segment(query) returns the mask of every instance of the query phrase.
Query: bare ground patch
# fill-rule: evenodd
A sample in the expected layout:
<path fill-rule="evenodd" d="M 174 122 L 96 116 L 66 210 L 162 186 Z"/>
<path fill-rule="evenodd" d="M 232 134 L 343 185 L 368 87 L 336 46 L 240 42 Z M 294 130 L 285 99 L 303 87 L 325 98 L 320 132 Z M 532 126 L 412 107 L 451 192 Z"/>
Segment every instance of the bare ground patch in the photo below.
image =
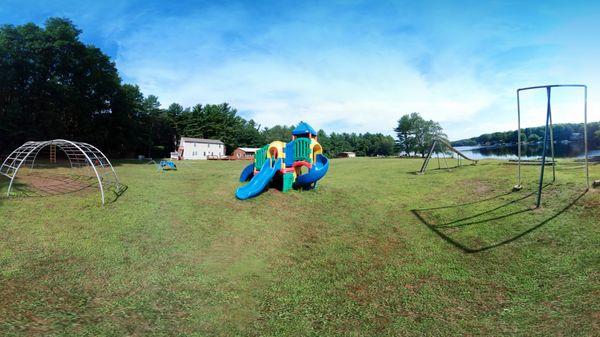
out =
<path fill-rule="evenodd" d="M 84 194 L 97 191 L 97 182 L 88 177 L 61 175 L 63 174 L 35 173 L 30 173 L 17 176 L 14 183 L 15 191 L 17 194 L 25 196 L 47 196 L 69 194 L 73 193 Z"/>

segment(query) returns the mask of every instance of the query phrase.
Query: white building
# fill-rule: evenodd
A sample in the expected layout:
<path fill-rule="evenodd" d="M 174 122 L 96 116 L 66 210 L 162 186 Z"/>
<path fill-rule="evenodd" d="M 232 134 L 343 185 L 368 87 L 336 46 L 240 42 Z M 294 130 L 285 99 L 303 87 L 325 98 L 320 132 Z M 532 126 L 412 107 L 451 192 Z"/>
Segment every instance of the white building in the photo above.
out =
<path fill-rule="evenodd" d="M 225 148 L 224 143 L 219 140 L 181 137 L 179 145 L 178 151 L 183 159 L 199 160 L 205 160 L 209 157 L 215 158 L 219 158 L 225 155 Z"/>

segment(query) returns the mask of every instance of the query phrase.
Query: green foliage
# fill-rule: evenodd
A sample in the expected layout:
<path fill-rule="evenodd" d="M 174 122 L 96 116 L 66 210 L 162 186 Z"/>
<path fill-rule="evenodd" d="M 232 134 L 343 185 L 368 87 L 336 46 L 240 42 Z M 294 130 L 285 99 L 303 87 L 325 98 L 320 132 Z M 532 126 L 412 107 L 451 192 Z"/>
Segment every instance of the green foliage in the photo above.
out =
<path fill-rule="evenodd" d="M 518 140 L 518 133 L 515 129 L 514 131 L 498 132 L 483 134 L 477 137 L 460 140 L 452 142 L 454 146 L 477 145 L 493 145 L 516 144 Z M 578 124 L 574 123 L 566 123 L 562 124 L 554 124 L 553 131 L 554 140 L 558 142 L 563 141 L 578 141 L 583 139 L 584 131 L 584 127 L 583 123 Z M 522 140 L 528 142 L 537 142 L 543 140 L 545 130 L 545 126 L 526 128 L 522 129 Z M 596 148 L 600 147 L 600 122 L 588 123 L 588 138 L 591 147 Z"/>
<path fill-rule="evenodd" d="M 398 126 L 393 130 L 397 133 L 398 143 L 401 150 L 408 155 L 417 154 L 425 155 L 436 137 L 447 138 L 438 122 L 431 120 L 428 121 L 422 118 L 419 114 L 415 112 L 401 117 L 398 121 Z"/>
<path fill-rule="evenodd" d="M 342 152 L 354 152 L 359 156 L 389 156 L 395 154 L 395 143 L 393 137 L 384 135 L 380 133 L 373 134 L 369 133 L 362 134 L 350 133 L 331 133 L 328 137 L 321 129 L 318 133 L 319 142 L 323 145 L 326 154 L 331 157 L 335 157 Z"/>
<path fill-rule="evenodd" d="M 229 151 L 238 146 L 258 146 L 265 142 L 254 121 L 247 121 L 237 115 L 237 111 L 225 103 L 217 105 L 197 105 L 190 109 L 186 109 L 175 103 L 163 110 L 157 96 L 151 95 L 145 97 L 136 85 L 122 84 L 115 67 L 108 57 L 95 47 L 83 44 L 79 39 L 80 31 L 68 19 L 50 18 L 43 28 L 33 24 L 18 26 L 7 25 L 0 27 L 0 148 L 4 153 L 29 140 L 60 138 L 82 140 L 95 144 L 112 156 L 132 156 L 138 154 L 161 157 L 176 149 L 178 138 L 182 136 L 222 139 Z"/>
<path fill-rule="evenodd" d="M 534 143 L 538 142 L 542 140 L 542 137 L 541 137 L 536 134 L 531 134 L 529 137 L 523 136 L 527 138 L 523 140 L 525 141 Z"/>
<path fill-rule="evenodd" d="M 237 115 L 237 110 L 225 103 L 217 105 L 209 104 L 203 106 L 199 104 L 190 109 L 182 110 L 180 106 L 174 106 L 173 109 L 179 111 L 176 118 L 175 128 L 176 134 L 190 137 L 219 139 L 224 143 L 228 152 L 232 151 L 239 146 L 260 146 L 264 141 L 254 121 L 248 121 Z"/>
<path fill-rule="evenodd" d="M 265 143 L 270 143 L 274 141 L 287 141 L 291 140 L 292 134 L 293 129 L 296 129 L 294 125 L 289 126 L 283 125 L 276 125 L 270 128 L 265 127 L 262 132 L 264 139 Z"/>
<path fill-rule="evenodd" d="M 31 23 L 20 26 L 5 25 L 0 28 L 0 148 L 14 148 L 25 139 L 56 138 L 89 139 L 102 144 L 107 141 L 105 132 L 124 111 L 113 105 L 121 91 L 120 80 L 115 67 L 108 57 L 95 47 L 83 44 L 79 39 L 80 31 L 67 19 L 52 18 L 47 20 L 44 29 Z"/>

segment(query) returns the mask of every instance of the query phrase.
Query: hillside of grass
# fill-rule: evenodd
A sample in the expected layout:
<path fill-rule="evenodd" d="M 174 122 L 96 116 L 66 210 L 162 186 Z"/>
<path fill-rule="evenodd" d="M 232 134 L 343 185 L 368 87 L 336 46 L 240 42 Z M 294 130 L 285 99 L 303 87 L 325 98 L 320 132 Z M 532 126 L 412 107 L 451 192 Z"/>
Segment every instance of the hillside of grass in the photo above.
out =
<path fill-rule="evenodd" d="M 433 170 L 422 176 L 413 174 L 422 165 L 418 159 L 332 159 L 329 172 L 316 191 L 281 193 L 273 188 L 253 200 L 241 201 L 233 197 L 244 162 L 207 162 L 181 163 L 177 172 L 157 172 L 155 166 L 123 161 L 115 167 L 127 191 L 101 208 L 97 191 L 82 191 L 47 197 L 0 197 L 0 331 L 7 336 L 46 335 L 62 336 L 105 335 L 167 336 L 372 336 L 513 335 L 534 336 L 563 335 L 591 335 L 598 334 L 600 282 L 600 190 L 584 192 L 582 164 L 568 161 L 558 162 L 556 183 L 546 185 L 541 209 L 532 209 L 538 167 L 524 166 L 524 190 L 512 193 L 517 167 L 490 160 L 450 171 Z M 591 176 L 600 179 L 600 165 L 592 165 Z M 6 180 L 0 180 L 1 189 L 6 192 Z"/>

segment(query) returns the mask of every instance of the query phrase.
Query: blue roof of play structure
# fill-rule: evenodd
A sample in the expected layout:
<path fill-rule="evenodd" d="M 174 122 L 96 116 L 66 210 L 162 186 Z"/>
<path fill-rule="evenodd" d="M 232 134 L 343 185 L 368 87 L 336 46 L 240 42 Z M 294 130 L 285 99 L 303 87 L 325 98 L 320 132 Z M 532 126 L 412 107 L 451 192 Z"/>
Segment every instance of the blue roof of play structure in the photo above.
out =
<path fill-rule="evenodd" d="M 292 135 L 296 136 L 299 135 L 304 135 L 309 133 L 313 135 L 317 135 L 317 132 L 308 124 L 302 121 L 301 121 L 297 127 L 292 131 Z"/>

